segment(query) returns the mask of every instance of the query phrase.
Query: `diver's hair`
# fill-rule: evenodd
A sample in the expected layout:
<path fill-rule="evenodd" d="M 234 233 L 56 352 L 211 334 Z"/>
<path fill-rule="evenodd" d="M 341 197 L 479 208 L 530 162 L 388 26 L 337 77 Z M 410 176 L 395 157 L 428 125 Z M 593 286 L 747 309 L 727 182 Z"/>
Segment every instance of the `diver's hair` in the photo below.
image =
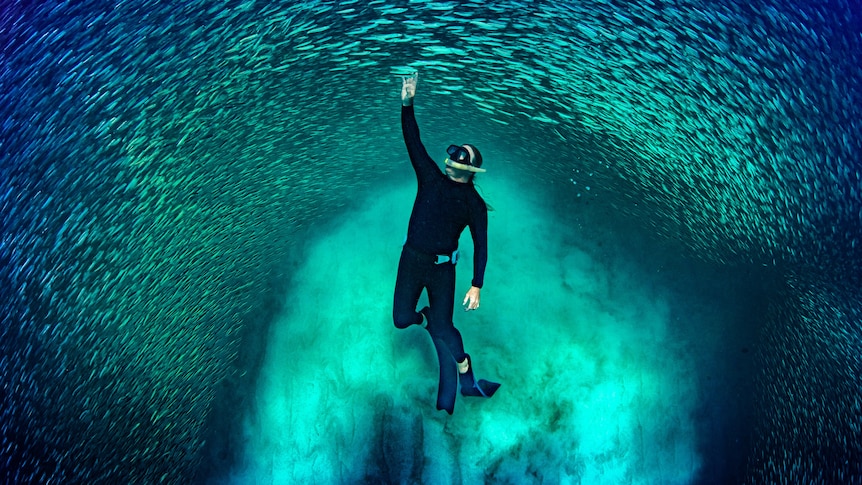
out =
<path fill-rule="evenodd" d="M 480 185 L 476 184 L 474 184 L 474 186 L 480 194 L 484 203 L 485 203 L 486 209 L 490 212 L 495 211 L 495 210 L 485 199 L 484 191 Z"/>
<path fill-rule="evenodd" d="M 478 149 L 474 145 L 468 144 L 464 144 L 463 147 L 470 147 L 475 155 L 475 159 L 471 161 L 471 165 L 477 168 L 481 168 L 482 164 L 482 156 Z"/>
<path fill-rule="evenodd" d="M 469 146 L 475 155 L 475 159 L 471 161 L 471 165 L 477 168 L 481 168 L 482 162 L 482 156 L 478 149 L 474 145 L 466 144 L 462 146 L 466 147 Z M 478 175 L 474 172 L 471 172 L 470 182 L 474 184 L 480 192 L 483 192 L 480 186 L 475 185 L 475 176 Z M 485 200 L 485 204 L 488 211 L 494 211 L 495 209 L 489 204 Z M 484 202 L 484 196 L 483 199 Z"/>
<path fill-rule="evenodd" d="M 475 155 L 475 158 L 471 160 L 471 165 L 477 168 L 481 168 L 482 162 L 482 156 L 478 149 L 473 145 L 469 144 L 465 144 L 462 146 L 468 147 L 472 150 Z M 470 180 L 471 182 L 475 179 L 476 173 L 471 171 L 470 176 Z"/>

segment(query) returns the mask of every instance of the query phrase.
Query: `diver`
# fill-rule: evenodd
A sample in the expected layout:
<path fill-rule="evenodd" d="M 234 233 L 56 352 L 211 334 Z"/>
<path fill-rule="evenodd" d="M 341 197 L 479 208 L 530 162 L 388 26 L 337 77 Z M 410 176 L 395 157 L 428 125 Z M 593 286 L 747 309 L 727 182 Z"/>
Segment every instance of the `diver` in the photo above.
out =
<path fill-rule="evenodd" d="M 466 311 L 478 310 L 487 259 L 487 206 L 473 184 L 475 173 L 485 172 L 480 152 L 472 145 L 449 145 L 445 162 L 445 175 L 439 170 L 421 142 L 413 105 L 419 73 L 403 78 L 401 119 L 403 134 L 409 157 L 418 181 L 418 190 L 409 221 L 407 238 L 402 250 L 398 268 L 394 295 L 393 318 L 396 327 L 401 329 L 420 324 L 429 332 L 437 353 L 440 371 L 437 404 L 437 409 L 453 413 L 458 379 L 463 396 L 491 397 L 499 387 L 499 383 L 475 379 L 471 357 L 465 353 L 461 333 L 454 327 L 453 318 L 455 295 L 455 269 L 458 258 L 458 240 L 464 229 L 469 226 L 473 241 L 474 253 L 472 285 L 462 303 Z M 427 290 L 429 305 L 417 312 L 416 307 L 423 289 Z"/>

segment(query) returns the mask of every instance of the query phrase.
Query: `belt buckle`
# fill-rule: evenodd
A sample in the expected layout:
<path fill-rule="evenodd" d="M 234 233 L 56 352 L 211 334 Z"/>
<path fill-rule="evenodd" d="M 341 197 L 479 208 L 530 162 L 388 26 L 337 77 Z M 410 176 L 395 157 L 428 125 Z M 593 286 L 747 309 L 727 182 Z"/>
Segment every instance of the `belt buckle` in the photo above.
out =
<path fill-rule="evenodd" d="M 436 255 L 436 260 L 434 264 L 438 265 L 450 262 L 454 265 L 457 264 L 459 254 L 459 250 L 456 249 L 451 255 Z"/>

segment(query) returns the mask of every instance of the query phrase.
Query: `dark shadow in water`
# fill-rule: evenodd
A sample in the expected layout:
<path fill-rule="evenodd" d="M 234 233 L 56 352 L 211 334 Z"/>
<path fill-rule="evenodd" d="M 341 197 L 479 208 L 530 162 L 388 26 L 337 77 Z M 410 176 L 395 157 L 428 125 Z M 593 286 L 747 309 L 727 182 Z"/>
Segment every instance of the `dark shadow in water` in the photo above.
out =
<path fill-rule="evenodd" d="M 697 372 L 698 386 L 697 406 L 692 415 L 697 435 L 697 451 L 701 461 L 699 473 L 692 483 L 703 484 L 743 483 L 745 477 L 756 425 L 755 379 L 758 372 L 758 353 L 762 351 L 760 341 L 768 313 L 770 303 L 782 294 L 783 280 L 776 272 L 750 266 L 728 266 L 695 259 L 680 246 L 668 241 L 655 241 L 646 234 L 621 239 L 630 247 L 629 255 L 637 255 L 645 274 L 655 275 L 657 284 L 670 289 L 678 297 L 672 304 L 670 332 L 687 346 Z M 630 227 L 626 233 L 629 237 L 640 232 Z"/>
<path fill-rule="evenodd" d="M 706 352 L 698 354 L 699 392 L 698 405 L 692 415 L 698 434 L 697 446 L 702 462 L 698 477 L 692 482 L 698 484 L 744 483 L 756 427 L 755 380 L 759 371 L 758 353 L 764 352 L 761 342 L 770 304 L 781 294 L 780 287 L 783 283 L 778 275 L 758 269 L 725 266 L 714 268 L 714 272 L 697 281 L 690 282 L 688 289 L 702 295 L 710 295 L 717 316 L 712 329 L 690 329 L 693 338 L 710 338 L 714 341 L 703 344 Z M 697 335 L 702 330 L 706 330 L 702 336 Z"/>
<path fill-rule="evenodd" d="M 757 374 L 761 335 L 765 326 L 770 304 L 782 296 L 785 283 L 780 268 L 769 268 L 752 264 L 721 264 L 710 260 L 739 260 L 739 256 L 723 253 L 725 248 L 714 248 L 711 255 L 698 255 L 683 242 L 686 237 L 684 227 L 667 214 L 656 214 L 655 221 L 641 216 L 650 210 L 646 205 L 627 214 L 619 206 L 639 199 L 635 196 L 627 199 L 611 194 L 594 198 L 576 197 L 571 187 L 560 183 L 547 186 L 558 209 L 557 218 L 576 228 L 576 238 L 589 241 L 596 259 L 625 258 L 638 266 L 645 283 L 668 289 L 676 298 L 672 301 L 669 331 L 675 340 L 687 346 L 685 354 L 693 357 L 699 383 L 696 409 L 692 418 L 697 434 L 696 446 L 701 463 L 693 483 L 702 484 L 744 483 L 752 448 L 756 422 L 754 387 Z M 616 193 L 637 194 L 638 187 L 617 180 Z M 677 238 L 657 235 L 653 223 L 663 228 L 663 234 L 677 232 Z"/>
<path fill-rule="evenodd" d="M 268 276 L 269 284 L 257 310 L 246 316 L 241 328 L 239 349 L 236 361 L 232 363 L 229 377 L 223 380 L 214 390 L 215 398 L 203 431 L 205 441 L 201 454 L 201 463 L 194 483 L 215 483 L 222 480 L 239 467 L 245 448 L 243 419 L 250 415 L 249 411 L 253 404 L 260 370 L 263 364 L 272 325 L 277 317 L 282 313 L 284 297 L 287 291 L 285 284 L 291 279 L 281 270 L 275 270 Z"/>

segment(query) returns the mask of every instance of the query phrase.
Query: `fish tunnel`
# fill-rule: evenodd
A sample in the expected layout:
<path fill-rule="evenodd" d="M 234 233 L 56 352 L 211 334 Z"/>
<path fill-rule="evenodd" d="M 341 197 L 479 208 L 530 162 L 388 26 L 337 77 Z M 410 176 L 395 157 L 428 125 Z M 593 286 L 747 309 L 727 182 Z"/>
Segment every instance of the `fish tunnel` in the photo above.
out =
<path fill-rule="evenodd" d="M 857 3 L 839 0 L 813 4 L 794 0 L 641 2 L 459 1 L 59 1 L 5 3 L 0 9 L 0 424 L 0 480 L 6 483 L 475 483 L 862 484 L 862 297 L 862 189 L 860 137 L 862 19 Z M 438 370 L 434 347 L 422 328 L 395 329 L 391 320 L 395 277 L 416 187 L 400 128 L 401 78 L 419 72 L 415 109 L 424 145 L 442 169 L 448 144 L 475 144 L 486 160 L 475 182 L 489 210 L 489 254 L 481 310 L 454 315 L 479 376 L 503 383 L 492 399 L 458 397 L 452 416 L 434 409 Z M 469 230 L 462 237 L 455 301 L 469 288 L 474 255 Z"/>

